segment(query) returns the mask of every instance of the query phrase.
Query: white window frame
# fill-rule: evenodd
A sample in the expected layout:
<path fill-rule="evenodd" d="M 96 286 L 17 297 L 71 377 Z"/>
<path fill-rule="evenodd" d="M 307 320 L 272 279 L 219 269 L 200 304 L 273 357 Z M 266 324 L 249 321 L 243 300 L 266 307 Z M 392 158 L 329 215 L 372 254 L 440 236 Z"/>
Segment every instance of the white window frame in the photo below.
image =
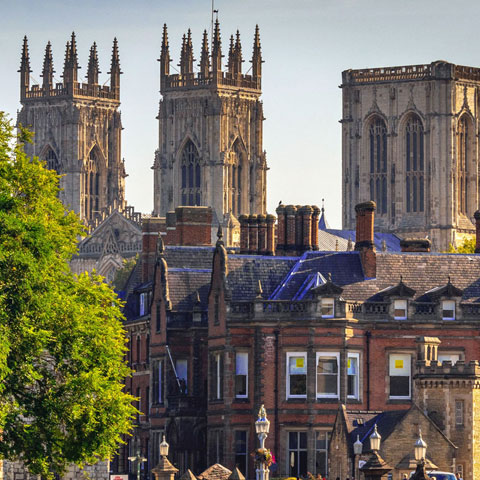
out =
<path fill-rule="evenodd" d="M 304 359 L 305 371 L 306 371 L 305 376 L 307 381 L 308 368 L 307 359 L 307 352 L 287 352 L 286 357 L 286 399 L 297 398 L 307 398 L 307 393 L 298 395 L 299 394 L 290 394 L 290 384 L 289 359 L 293 357 L 301 357 Z"/>
<path fill-rule="evenodd" d="M 396 361 L 401 359 L 405 361 L 408 366 L 409 374 L 408 376 L 409 380 L 408 384 L 409 386 L 409 392 L 408 396 L 392 396 L 389 391 L 389 399 L 394 400 L 410 400 L 412 396 L 412 380 L 411 357 L 411 353 L 390 353 L 388 357 L 388 365 L 389 387 L 390 391 L 391 385 L 390 377 L 395 376 L 406 376 L 404 375 L 392 375 L 392 361 L 394 361 L 397 356 Z M 398 358 L 402 356 L 404 358 Z"/>
<path fill-rule="evenodd" d="M 141 293 L 140 292 L 139 307 L 139 316 L 144 316 L 146 313 L 146 307 L 147 293 L 145 292 Z"/>
<path fill-rule="evenodd" d="M 441 304 L 442 310 L 442 320 L 455 320 L 456 318 L 456 305 L 454 300 L 442 300 Z M 453 317 L 445 317 L 444 315 L 444 311 L 446 310 L 453 310 Z M 446 305 L 453 306 L 453 308 L 445 308 Z"/>
<path fill-rule="evenodd" d="M 335 299 L 331 297 L 326 297 L 321 299 L 321 308 L 322 318 L 334 318 L 335 316 Z M 326 306 L 331 306 L 332 310 L 332 314 L 326 315 L 323 314 L 324 302 Z"/>
<path fill-rule="evenodd" d="M 238 351 L 240 352 L 236 352 L 235 361 L 235 376 L 239 376 L 240 375 L 245 376 L 245 380 L 246 386 L 245 391 L 247 392 L 244 394 L 235 394 L 236 399 L 237 398 L 248 398 L 248 379 L 249 381 L 248 372 L 248 367 L 249 363 L 248 352 L 242 351 Z M 238 359 L 240 358 L 238 357 L 246 357 L 245 363 L 246 365 L 246 369 L 245 373 L 239 373 L 238 369 L 239 363 Z M 235 381 L 235 390 L 236 388 L 236 379 Z"/>
<path fill-rule="evenodd" d="M 316 355 L 315 371 L 316 389 L 316 399 L 330 398 L 334 399 L 339 398 L 340 390 L 340 353 L 332 351 L 325 351 L 323 352 L 317 352 Z M 337 364 L 337 394 L 321 393 L 318 392 L 318 374 L 317 370 L 318 366 L 318 362 L 320 357 L 325 357 L 336 358 Z"/>
<path fill-rule="evenodd" d="M 407 307 L 408 309 L 408 304 L 407 300 L 403 299 L 398 299 L 394 300 L 394 319 L 397 320 L 406 320 L 408 316 L 408 312 Z M 406 315 L 402 316 L 397 316 L 395 313 L 397 309 L 397 305 L 399 306 L 398 310 L 404 310 Z"/>
<path fill-rule="evenodd" d="M 360 396 L 360 354 L 356 352 L 349 352 L 347 355 L 347 367 L 346 371 L 347 375 L 347 398 L 352 399 L 358 400 Z M 350 359 L 355 359 L 357 364 L 357 373 L 355 376 L 355 394 L 353 395 L 348 395 L 348 370 L 349 366 L 348 363 Z"/>

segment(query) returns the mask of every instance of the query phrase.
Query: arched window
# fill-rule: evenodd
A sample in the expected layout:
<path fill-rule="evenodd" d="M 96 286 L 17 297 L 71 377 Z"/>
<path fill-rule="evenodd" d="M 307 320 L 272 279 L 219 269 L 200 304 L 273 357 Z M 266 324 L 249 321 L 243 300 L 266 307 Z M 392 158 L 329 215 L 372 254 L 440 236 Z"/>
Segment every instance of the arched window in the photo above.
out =
<path fill-rule="evenodd" d="M 408 119 L 405 125 L 404 135 L 405 139 L 405 166 L 406 176 L 405 180 L 406 198 L 406 212 L 424 212 L 424 130 L 422 122 L 418 116 L 412 114 Z"/>
<path fill-rule="evenodd" d="M 387 129 L 384 121 L 379 118 L 375 118 L 371 123 L 369 129 L 369 147 L 370 169 L 370 198 L 377 203 L 377 210 L 378 214 L 386 214 L 388 202 L 387 179 Z"/>
<path fill-rule="evenodd" d="M 459 212 L 467 215 L 468 203 L 468 194 L 469 152 L 470 133 L 469 124 L 469 120 L 467 116 L 463 115 L 458 124 L 458 133 L 457 140 L 458 144 L 457 149 L 457 199 Z"/>
<path fill-rule="evenodd" d="M 49 146 L 46 151 L 44 156 L 44 160 L 45 160 L 47 164 L 47 168 L 51 170 L 55 170 L 58 173 L 60 173 L 60 164 L 58 160 L 57 156 L 51 147 Z"/>
<path fill-rule="evenodd" d="M 100 175 L 98 166 L 99 164 L 98 154 L 93 147 L 89 154 L 89 158 L 84 167 L 84 195 L 85 217 L 88 221 L 92 221 L 99 212 L 100 206 Z"/>
<path fill-rule="evenodd" d="M 233 146 L 229 174 L 229 195 L 231 199 L 230 209 L 235 216 L 237 216 L 244 213 L 245 208 L 243 202 L 243 185 L 242 174 L 243 170 L 242 166 L 244 157 L 240 143 L 237 140 Z"/>
<path fill-rule="evenodd" d="M 192 141 L 188 140 L 183 150 L 181 157 L 181 201 L 183 206 L 197 206 L 201 205 L 201 169 L 198 151 Z"/>

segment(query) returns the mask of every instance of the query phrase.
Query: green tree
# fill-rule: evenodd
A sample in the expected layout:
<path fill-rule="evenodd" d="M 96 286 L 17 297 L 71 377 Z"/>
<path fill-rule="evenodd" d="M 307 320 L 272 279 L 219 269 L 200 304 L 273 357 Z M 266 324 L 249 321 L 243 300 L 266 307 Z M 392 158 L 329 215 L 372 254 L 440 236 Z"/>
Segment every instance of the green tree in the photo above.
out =
<path fill-rule="evenodd" d="M 464 254 L 475 253 L 475 239 L 476 238 L 472 237 L 470 238 L 466 238 L 461 245 L 460 245 L 456 248 L 451 244 L 449 244 L 449 249 L 448 247 L 447 253 L 460 253 Z"/>
<path fill-rule="evenodd" d="M 1 432 L 0 457 L 23 460 L 31 472 L 49 477 L 53 472 L 62 473 L 70 462 L 81 465 L 107 458 L 113 454 L 123 435 L 130 432 L 132 419 L 136 411 L 132 404 L 133 398 L 123 391 L 123 380 L 130 372 L 125 362 L 126 338 L 122 323 L 121 303 L 111 288 L 98 276 L 85 274 L 78 276 L 71 274 L 68 263 L 76 248 L 78 235 L 83 231 L 78 217 L 72 212 L 67 213 L 58 198 L 59 179 L 55 172 L 47 170 L 39 159 L 28 159 L 22 149 L 30 134 L 22 130 L 16 143 L 11 121 L 0 111 L 0 428 Z"/>

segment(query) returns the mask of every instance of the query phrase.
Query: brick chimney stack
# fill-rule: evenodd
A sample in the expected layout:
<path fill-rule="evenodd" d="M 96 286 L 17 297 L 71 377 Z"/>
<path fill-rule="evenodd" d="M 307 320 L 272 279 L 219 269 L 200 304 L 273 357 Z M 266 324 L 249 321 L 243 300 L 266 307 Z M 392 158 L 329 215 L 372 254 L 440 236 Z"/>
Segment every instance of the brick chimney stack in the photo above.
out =
<path fill-rule="evenodd" d="M 431 252 L 431 243 L 429 239 L 418 239 L 412 238 L 414 239 L 405 239 L 401 240 L 400 244 L 402 252 Z"/>
<path fill-rule="evenodd" d="M 163 219 L 154 217 L 148 218 L 142 220 L 142 251 L 141 255 L 142 275 L 142 283 L 152 280 L 155 266 L 158 234 L 164 229 Z"/>
<path fill-rule="evenodd" d="M 240 254 L 247 254 L 249 249 L 248 244 L 249 246 L 249 223 L 247 215 L 244 214 L 239 216 L 240 228 Z"/>
<path fill-rule="evenodd" d="M 248 250 L 250 254 L 258 254 L 258 220 L 257 215 L 253 214 L 249 216 L 249 245 Z"/>
<path fill-rule="evenodd" d="M 320 212 L 321 212 L 319 207 L 315 205 L 312 206 L 313 211 L 312 216 L 311 244 L 313 250 L 318 251 L 319 249 L 319 236 L 318 232 L 319 228 L 318 223 L 319 225 Z"/>
<path fill-rule="evenodd" d="M 475 253 L 480 253 L 480 210 L 477 210 L 474 214 L 476 229 L 476 238 L 475 249 Z"/>
<path fill-rule="evenodd" d="M 312 222 L 313 208 L 307 204 L 306 206 L 302 207 L 300 213 L 302 217 L 302 227 L 303 225 L 302 234 L 302 239 L 301 250 L 312 250 L 312 229 L 313 227 Z"/>
<path fill-rule="evenodd" d="M 267 234 L 266 215 L 261 214 L 257 216 L 258 226 L 258 254 L 262 255 L 266 255 L 267 249 Z"/>
<path fill-rule="evenodd" d="M 277 206 L 276 211 L 278 220 L 277 233 L 277 246 L 276 248 L 279 254 L 283 254 L 285 249 L 286 241 L 286 227 L 285 206 L 281 203 Z"/>
<path fill-rule="evenodd" d="M 376 275 L 376 256 L 374 242 L 374 213 L 377 205 L 373 201 L 369 201 L 355 205 L 356 217 L 356 237 L 355 250 L 360 252 L 361 260 L 365 275 L 368 278 L 374 278 Z"/>
<path fill-rule="evenodd" d="M 267 229 L 266 252 L 267 255 L 274 255 L 275 249 L 275 220 L 276 220 L 275 216 L 271 214 L 267 214 L 266 219 Z"/>
<path fill-rule="evenodd" d="M 293 205 L 288 205 L 285 207 L 286 231 L 286 239 L 285 250 L 290 251 L 294 251 L 296 244 L 296 207 Z"/>

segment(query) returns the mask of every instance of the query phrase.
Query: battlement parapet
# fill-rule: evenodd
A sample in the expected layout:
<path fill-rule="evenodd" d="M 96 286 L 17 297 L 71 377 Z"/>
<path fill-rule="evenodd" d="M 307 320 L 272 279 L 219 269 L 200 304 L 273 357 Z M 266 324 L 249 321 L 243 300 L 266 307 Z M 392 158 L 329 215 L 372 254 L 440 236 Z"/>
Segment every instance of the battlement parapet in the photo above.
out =
<path fill-rule="evenodd" d="M 262 78 L 244 74 L 238 75 L 232 75 L 227 72 L 220 72 L 214 75 L 210 74 L 207 78 L 199 74 L 172 74 L 165 78 L 165 90 L 171 90 L 183 88 L 192 88 L 209 86 L 213 85 L 218 86 L 236 87 L 255 90 L 259 92 L 261 91 L 261 79 Z"/>
<path fill-rule="evenodd" d="M 426 379 L 427 378 L 446 378 L 459 377 L 457 378 L 466 377 L 478 377 L 480 380 L 480 362 L 476 360 L 473 360 L 467 363 L 462 360 L 458 360 L 454 365 L 451 361 L 444 361 L 441 363 L 434 361 L 427 362 L 422 360 L 416 362 L 417 371 L 416 378 Z"/>
<path fill-rule="evenodd" d="M 93 85 L 86 83 L 77 83 L 65 85 L 61 83 L 56 84 L 55 88 L 45 88 L 39 85 L 33 85 L 30 89 L 26 91 L 24 99 L 35 99 L 55 97 L 84 97 L 97 98 L 109 100 L 120 100 L 119 95 L 119 89 L 112 90 L 109 86 Z"/>
<path fill-rule="evenodd" d="M 353 70 L 347 70 L 342 73 L 342 83 L 341 87 L 359 84 L 380 83 L 400 81 L 417 81 L 439 79 L 480 81 L 480 68 L 452 64 L 444 61 L 438 61 L 428 64 L 376 68 Z"/>

